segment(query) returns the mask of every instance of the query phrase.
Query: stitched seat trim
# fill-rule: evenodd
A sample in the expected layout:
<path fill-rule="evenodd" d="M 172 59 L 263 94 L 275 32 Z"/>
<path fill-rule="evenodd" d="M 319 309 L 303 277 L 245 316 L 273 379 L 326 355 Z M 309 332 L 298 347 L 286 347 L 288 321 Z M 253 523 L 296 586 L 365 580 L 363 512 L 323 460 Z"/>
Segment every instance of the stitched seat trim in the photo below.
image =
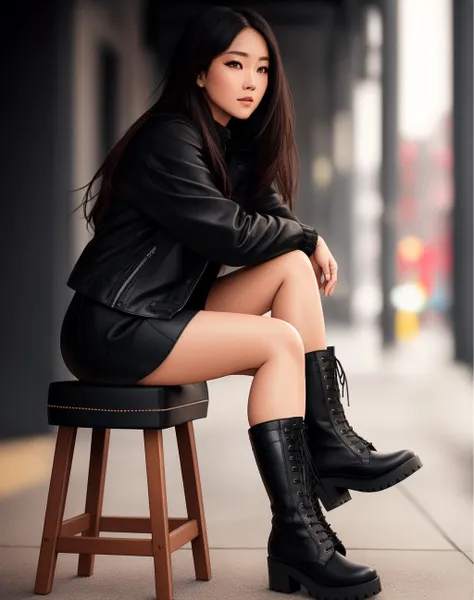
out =
<path fill-rule="evenodd" d="M 90 411 L 109 412 L 131 413 L 156 412 L 165 412 L 178 409 L 186 408 L 186 407 L 202 403 L 208 402 L 208 399 L 202 400 L 174 407 L 165 408 L 149 409 L 119 409 L 97 408 L 92 407 L 72 406 L 65 406 L 48 404 L 47 408 L 78 410 Z"/>

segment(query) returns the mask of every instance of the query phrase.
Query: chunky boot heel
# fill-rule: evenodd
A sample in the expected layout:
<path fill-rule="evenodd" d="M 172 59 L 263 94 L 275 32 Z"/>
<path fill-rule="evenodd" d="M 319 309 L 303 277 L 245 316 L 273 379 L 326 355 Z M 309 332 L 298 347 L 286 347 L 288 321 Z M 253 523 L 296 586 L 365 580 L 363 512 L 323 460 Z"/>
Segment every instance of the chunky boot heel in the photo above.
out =
<path fill-rule="evenodd" d="M 267 561 L 268 565 L 269 581 L 269 589 L 277 592 L 289 594 L 299 591 L 301 588 L 301 584 L 289 575 L 287 566 L 280 562 L 268 557 Z"/>
<path fill-rule="evenodd" d="M 272 526 L 267 546 L 268 558 L 269 588 L 274 591 L 290 594 L 304 587 L 312 597 L 321 600 L 362 600 L 376 595 L 381 589 L 380 580 L 376 570 L 369 566 L 351 561 L 346 556 L 345 548 L 325 518 L 314 486 L 321 483 L 315 470 L 307 443 L 305 425 L 301 416 L 259 423 L 248 430 L 255 459 L 269 498 L 272 514 Z M 335 486 L 323 486 L 328 500 L 334 502 L 340 494 Z"/>
<path fill-rule="evenodd" d="M 304 571 L 274 560 L 269 557 L 268 559 L 270 578 L 270 590 L 289 594 L 300 590 L 303 585 L 306 588 L 310 596 L 318 600 L 359 600 L 371 598 L 381 591 L 380 581 L 377 576 L 371 580 L 351 587 L 341 586 L 333 587 L 316 581 Z"/>
<path fill-rule="evenodd" d="M 330 511 L 344 504 L 352 499 L 348 489 L 337 487 L 328 483 L 321 479 L 316 485 L 316 493 L 326 510 Z"/>

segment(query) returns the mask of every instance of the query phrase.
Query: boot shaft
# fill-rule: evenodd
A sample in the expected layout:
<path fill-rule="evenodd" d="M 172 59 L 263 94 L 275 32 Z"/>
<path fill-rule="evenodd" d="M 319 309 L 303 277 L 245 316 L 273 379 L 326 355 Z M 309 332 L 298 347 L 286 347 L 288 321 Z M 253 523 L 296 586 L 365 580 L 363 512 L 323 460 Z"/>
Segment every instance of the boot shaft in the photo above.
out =
<path fill-rule="evenodd" d="M 314 422 L 319 422 L 325 427 L 332 428 L 332 422 L 330 408 L 332 397 L 338 396 L 337 380 L 334 366 L 334 352 L 332 347 L 325 350 L 314 351 L 305 354 L 305 375 L 307 396 L 310 395 L 312 401 L 306 403 L 306 407 L 305 422 L 309 425 Z"/>
<path fill-rule="evenodd" d="M 259 424 L 249 429 L 249 436 L 254 456 L 266 490 L 270 500 L 271 509 L 274 516 L 286 514 L 290 515 L 296 510 L 299 503 L 299 498 L 297 494 L 298 466 L 294 456 L 294 442 L 290 436 L 294 427 L 301 427 L 304 419 L 296 417 L 292 419 L 270 421 Z"/>
<path fill-rule="evenodd" d="M 333 556 L 335 546 L 339 541 L 325 519 L 318 501 L 314 496 L 314 485 L 317 477 L 312 465 L 309 449 L 306 444 L 304 422 L 301 416 L 288 419 L 276 420 L 259 424 L 249 429 L 249 437 L 257 465 L 270 501 L 273 516 L 268 548 L 270 556 L 298 557 L 302 560 L 309 557 L 324 563 Z"/>
<path fill-rule="evenodd" d="M 346 376 L 341 364 L 335 355 L 335 350 L 333 346 L 329 346 L 326 350 L 313 351 L 305 354 L 306 410 L 305 421 L 308 428 L 308 438 L 312 453 L 318 466 L 321 461 L 330 464 L 336 464 L 341 460 L 340 456 L 349 457 L 351 463 L 356 465 L 370 460 L 369 448 L 374 449 L 370 442 L 358 435 L 349 424 L 341 400 L 341 385 L 343 394 L 345 387 L 349 399 Z"/>

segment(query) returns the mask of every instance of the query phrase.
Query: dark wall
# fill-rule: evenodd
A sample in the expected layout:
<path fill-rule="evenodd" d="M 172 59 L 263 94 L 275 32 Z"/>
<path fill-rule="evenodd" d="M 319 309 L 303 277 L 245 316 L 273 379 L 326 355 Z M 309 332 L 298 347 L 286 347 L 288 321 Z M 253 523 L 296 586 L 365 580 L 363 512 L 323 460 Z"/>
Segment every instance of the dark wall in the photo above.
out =
<path fill-rule="evenodd" d="M 48 383 L 57 375 L 59 319 L 67 301 L 64 280 L 69 261 L 68 224 L 67 214 L 70 206 L 67 190 L 70 186 L 71 86 L 72 35 L 71 18 L 73 0 L 45 0 L 41 2 L 8 3 L 2 10 L 1 54 L 2 58 L 1 155 L 1 188 L 2 192 L 0 230 L 1 247 L 0 260 L 1 285 L 0 304 L 0 336 L 2 348 L 0 366 L 0 438 L 26 435 L 47 431 L 46 404 Z"/>
<path fill-rule="evenodd" d="M 473 0 L 453 0 L 453 73 L 454 77 L 453 102 L 453 132 L 455 200 L 453 218 L 453 238 L 454 260 L 453 285 L 453 320 L 455 344 L 455 359 L 473 366 L 473 190 L 473 27 Z"/>

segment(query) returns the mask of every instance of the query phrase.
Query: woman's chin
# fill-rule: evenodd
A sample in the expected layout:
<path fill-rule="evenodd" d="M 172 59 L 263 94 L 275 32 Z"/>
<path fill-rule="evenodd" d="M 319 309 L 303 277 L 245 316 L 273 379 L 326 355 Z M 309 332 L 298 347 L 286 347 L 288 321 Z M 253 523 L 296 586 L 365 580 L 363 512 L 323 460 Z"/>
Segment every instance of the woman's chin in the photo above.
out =
<path fill-rule="evenodd" d="M 229 114 L 231 114 L 231 117 L 234 118 L 241 120 L 245 120 L 249 118 L 252 114 L 254 109 L 250 110 L 241 109 Z"/>

